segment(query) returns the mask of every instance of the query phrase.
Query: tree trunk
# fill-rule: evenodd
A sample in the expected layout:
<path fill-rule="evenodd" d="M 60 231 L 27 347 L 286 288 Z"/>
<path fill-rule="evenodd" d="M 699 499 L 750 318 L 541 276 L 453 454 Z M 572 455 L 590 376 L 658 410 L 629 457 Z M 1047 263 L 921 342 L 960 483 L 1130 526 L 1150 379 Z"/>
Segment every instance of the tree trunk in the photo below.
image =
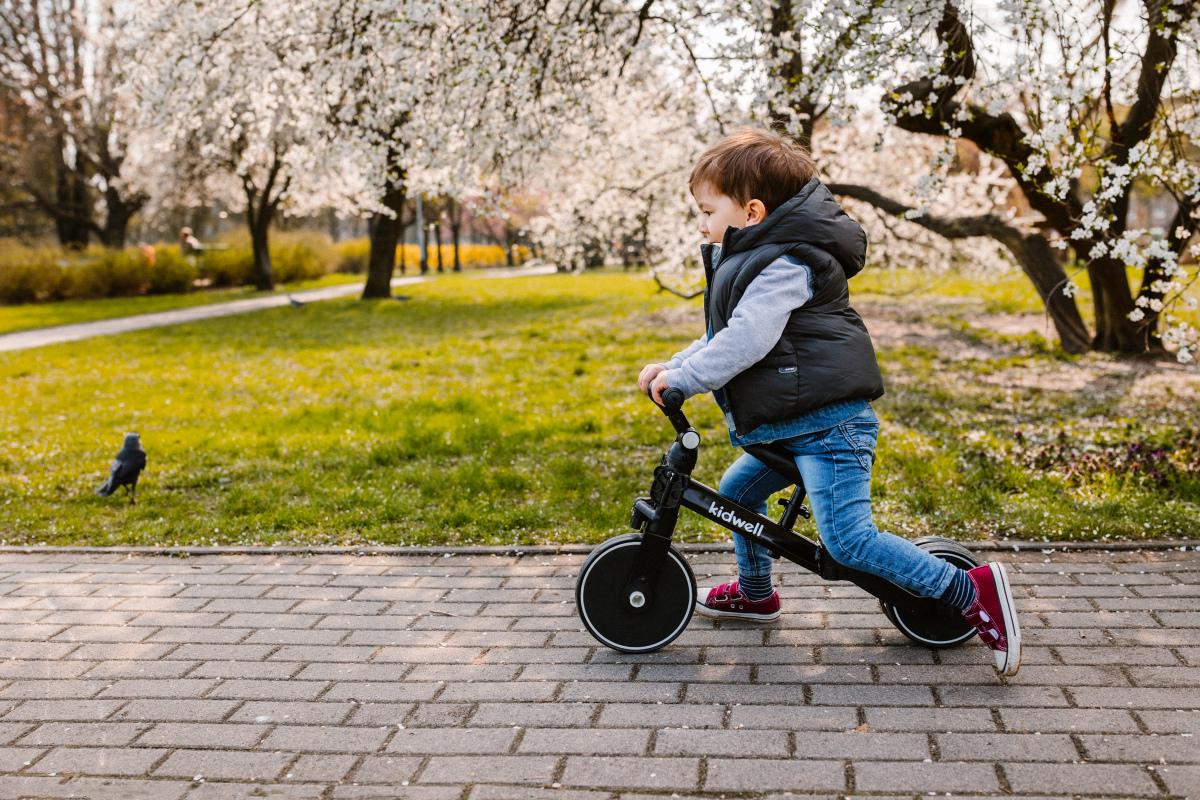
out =
<path fill-rule="evenodd" d="M 422 276 L 428 273 L 427 232 L 425 225 L 423 198 L 419 194 L 416 201 L 416 232 L 419 255 L 419 271 Z"/>
<path fill-rule="evenodd" d="M 461 223 L 457 222 L 452 219 L 450 227 L 451 227 L 453 262 L 452 270 L 455 272 L 462 272 L 460 252 L 460 241 Z"/>
<path fill-rule="evenodd" d="M 506 263 L 508 267 L 514 267 L 514 256 L 515 234 L 510 221 L 506 219 L 504 228 L 504 232 L 506 256 Z"/>
<path fill-rule="evenodd" d="M 444 273 L 441 233 L 441 222 L 440 217 L 433 223 L 434 236 L 436 251 L 437 273 Z"/>
<path fill-rule="evenodd" d="M 56 205 L 60 213 L 55 214 L 56 232 L 60 243 L 63 247 L 81 249 L 87 246 L 91 227 L 91 212 L 86 181 L 76 172 L 69 169 L 66 164 L 60 163 L 55 189 Z"/>
<path fill-rule="evenodd" d="M 1145 354 L 1150 348 L 1149 327 L 1129 320 L 1128 315 L 1135 307 L 1130 290 L 1125 268 L 1121 262 L 1110 257 L 1093 259 L 1087 269 L 1092 284 L 1093 304 L 1096 320 L 1096 332 L 1091 346 L 1097 350 L 1134 355 Z"/>
<path fill-rule="evenodd" d="M 250 225 L 253 261 L 253 270 L 252 275 L 255 288 L 261 291 L 270 291 L 274 289 L 273 272 L 269 248 L 268 235 L 269 224 L 266 214 L 259 214 L 260 218 L 257 222 Z"/>
<path fill-rule="evenodd" d="M 383 199 L 384 206 L 393 212 L 392 216 L 381 213 L 372 216 L 369 223 L 369 244 L 368 275 L 361 299 L 389 298 L 391 294 L 391 285 L 396 259 L 397 243 L 401 236 L 403 223 L 402 215 L 405 198 L 405 188 L 402 182 L 389 184 Z"/>
<path fill-rule="evenodd" d="M 139 199 L 128 201 L 121 196 L 120 192 L 110 186 L 105 191 L 105 200 L 107 213 L 101 237 L 105 246 L 113 248 L 121 248 L 125 246 L 129 223 L 132 217 L 144 203 Z"/>
<path fill-rule="evenodd" d="M 1087 352 L 1091 344 L 1090 335 L 1073 298 L 1064 293 L 1067 277 L 1045 237 L 1039 234 L 1018 234 L 1014 236 L 995 237 L 1007 248 L 1036 289 L 1056 330 L 1064 351 L 1077 354 Z"/>

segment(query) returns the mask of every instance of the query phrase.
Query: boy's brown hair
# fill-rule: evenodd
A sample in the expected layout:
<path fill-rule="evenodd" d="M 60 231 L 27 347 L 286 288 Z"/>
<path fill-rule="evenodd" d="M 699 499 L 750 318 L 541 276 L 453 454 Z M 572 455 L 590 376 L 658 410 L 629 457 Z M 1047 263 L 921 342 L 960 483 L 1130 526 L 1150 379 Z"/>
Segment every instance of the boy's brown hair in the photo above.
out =
<path fill-rule="evenodd" d="M 797 143 L 779 134 L 764 130 L 743 128 L 708 148 L 701 156 L 689 177 L 689 189 L 694 195 L 698 186 L 708 184 L 719 193 L 728 196 L 744 207 L 752 199 L 759 199 L 764 205 L 768 214 L 794 196 L 816 173 L 815 163 L 807 151 Z"/>

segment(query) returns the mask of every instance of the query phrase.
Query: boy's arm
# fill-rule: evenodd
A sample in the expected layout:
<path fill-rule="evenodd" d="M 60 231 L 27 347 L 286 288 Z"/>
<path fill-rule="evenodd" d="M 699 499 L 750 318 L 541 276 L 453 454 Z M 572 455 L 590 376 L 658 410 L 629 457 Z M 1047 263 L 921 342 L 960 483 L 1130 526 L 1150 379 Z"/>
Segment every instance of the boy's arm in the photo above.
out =
<path fill-rule="evenodd" d="M 687 359 L 708 344 L 708 336 L 706 334 L 695 340 L 683 350 L 673 355 L 669 360 L 662 365 L 668 370 L 677 369 Z"/>
<path fill-rule="evenodd" d="M 682 390 L 688 397 L 722 387 L 733 378 L 766 356 L 779 341 L 792 312 L 807 303 L 811 297 L 809 267 L 781 257 L 767 267 L 750 283 L 724 329 L 720 331 L 703 346 L 691 352 L 677 367 L 668 369 L 664 376 L 668 386 Z"/>

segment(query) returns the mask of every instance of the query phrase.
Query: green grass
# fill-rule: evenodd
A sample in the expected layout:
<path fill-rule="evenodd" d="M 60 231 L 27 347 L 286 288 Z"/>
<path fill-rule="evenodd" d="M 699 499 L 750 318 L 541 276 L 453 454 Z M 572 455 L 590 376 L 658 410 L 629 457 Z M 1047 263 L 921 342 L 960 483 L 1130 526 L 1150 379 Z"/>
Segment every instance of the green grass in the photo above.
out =
<path fill-rule="evenodd" d="M 88 300 L 71 300 L 47 303 L 12 305 L 0 305 L 0 334 L 39 328 L 93 321 L 186 308 L 201 305 L 245 299 L 262 295 L 250 286 L 197 291 L 184 294 L 149 295 Z M 363 276 L 333 273 L 318 279 L 285 285 L 279 288 L 293 291 L 345 283 L 362 283 Z"/>
<path fill-rule="evenodd" d="M 594 542 L 623 531 L 632 498 L 646 491 L 652 468 L 670 440 L 670 428 L 633 383 L 640 365 L 667 357 L 698 333 L 699 306 L 661 293 L 645 275 L 598 274 L 484 281 L 455 275 L 408 288 L 411 302 L 339 300 L 1 355 L 0 538 L 8 543 L 91 544 L 377 543 L 422 544 Z M 1182 431 L 1168 408 L 1152 412 L 1118 387 L 1111 395 L 1014 384 L 1007 376 L 1040 370 L 1106 368 L 1112 360 L 1079 361 L 1009 345 L 993 358 L 964 358 L 916 346 L 880 347 L 890 393 L 876 405 L 884 420 L 875 478 L 879 526 L 909 535 L 1105 538 L 1196 536 L 1200 486 L 1183 463 L 1166 484 L 1122 473 L 1121 465 L 1084 474 L 1062 467 L 1040 446 L 1062 432 L 1072 443 L 1171 442 Z M 126 431 L 140 432 L 150 457 L 137 505 L 93 495 Z M 714 485 L 734 457 L 711 399 L 696 399 L 687 410 L 706 440 L 696 478 Z M 686 514 L 679 535 L 688 540 L 725 538 L 725 532 Z"/>

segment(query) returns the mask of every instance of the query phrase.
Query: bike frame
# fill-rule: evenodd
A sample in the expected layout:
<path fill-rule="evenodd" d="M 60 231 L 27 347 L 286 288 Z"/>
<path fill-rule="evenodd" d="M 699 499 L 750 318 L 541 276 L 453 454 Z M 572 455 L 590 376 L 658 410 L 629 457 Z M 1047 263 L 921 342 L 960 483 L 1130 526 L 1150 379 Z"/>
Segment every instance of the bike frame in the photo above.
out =
<path fill-rule="evenodd" d="M 919 597 L 881 577 L 847 567 L 836 562 L 821 543 L 794 532 L 792 528 L 798 516 L 810 516 L 802 504 L 805 494 L 802 481 L 791 459 L 766 445 L 745 448 L 769 466 L 795 481 L 795 488 L 790 499 L 783 502 L 785 511 L 778 523 L 722 496 L 715 490 L 691 478 L 697 459 L 699 437 L 679 408 L 663 408 L 678 433 L 676 440 L 655 470 L 650 496 L 636 499 L 632 513 L 630 526 L 643 532 L 639 565 L 630 579 L 630 588 L 647 593 L 654 584 L 673 535 L 680 508 L 686 508 L 764 547 L 776 558 L 785 558 L 817 574 L 825 580 L 848 580 L 883 601 L 916 612 L 960 619 L 961 612 L 936 598 Z"/>

